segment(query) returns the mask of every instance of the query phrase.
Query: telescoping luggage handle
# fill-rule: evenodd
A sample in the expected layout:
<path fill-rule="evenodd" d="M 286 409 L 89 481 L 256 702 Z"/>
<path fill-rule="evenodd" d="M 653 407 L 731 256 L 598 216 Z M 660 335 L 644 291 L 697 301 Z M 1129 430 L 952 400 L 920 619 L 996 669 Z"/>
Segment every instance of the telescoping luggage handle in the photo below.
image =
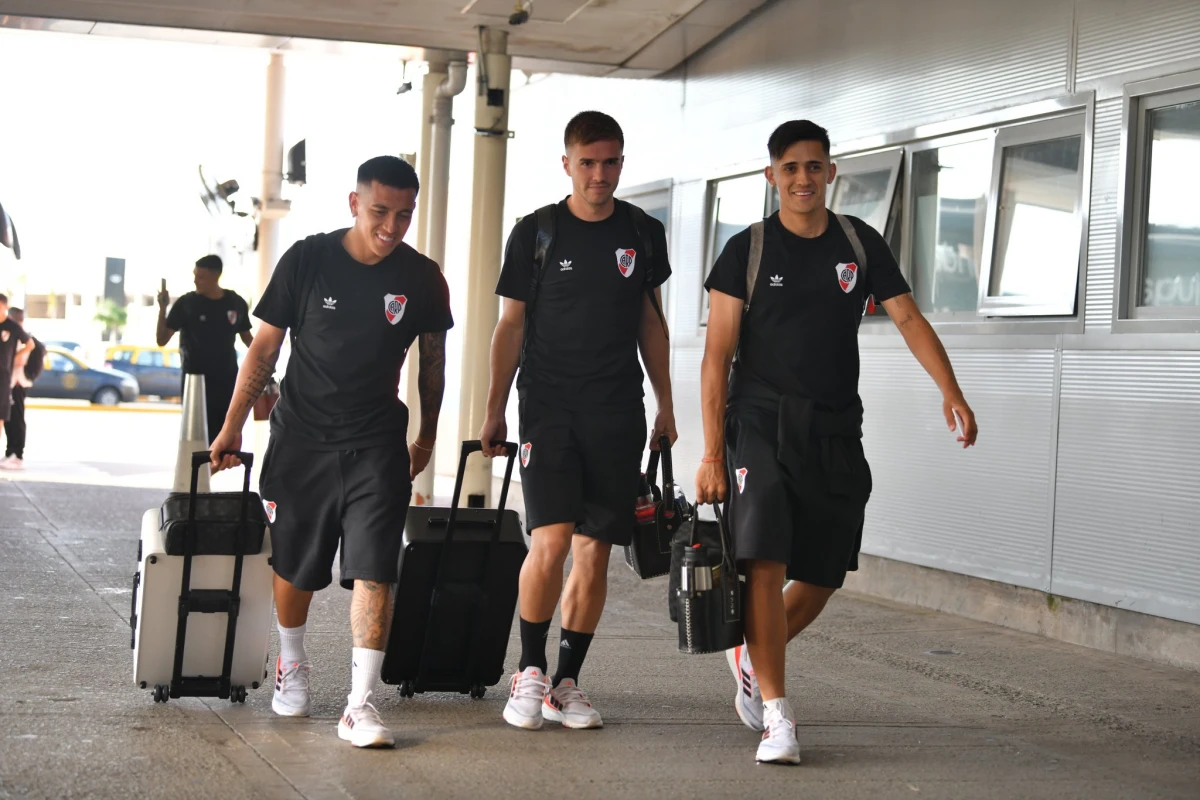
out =
<path fill-rule="evenodd" d="M 243 545 L 248 514 L 251 474 L 254 457 L 252 453 L 235 451 L 222 451 L 221 456 L 232 455 L 240 459 L 244 466 L 244 476 L 239 523 L 235 541 L 234 573 L 230 590 L 205 590 L 195 593 L 190 587 L 191 569 L 196 537 L 196 508 L 198 504 L 198 470 L 212 459 L 210 451 L 195 451 L 192 457 L 187 523 L 185 528 L 184 559 L 172 680 L 172 697 L 182 696 L 183 685 L 192 680 L 182 675 L 183 659 L 188 615 L 189 611 L 227 611 L 227 627 L 221 676 L 216 679 L 219 697 L 228 695 L 237 620 L 240 604 L 240 586 L 243 563 Z M 207 682 L 197 678 L 196 683 Z"/>

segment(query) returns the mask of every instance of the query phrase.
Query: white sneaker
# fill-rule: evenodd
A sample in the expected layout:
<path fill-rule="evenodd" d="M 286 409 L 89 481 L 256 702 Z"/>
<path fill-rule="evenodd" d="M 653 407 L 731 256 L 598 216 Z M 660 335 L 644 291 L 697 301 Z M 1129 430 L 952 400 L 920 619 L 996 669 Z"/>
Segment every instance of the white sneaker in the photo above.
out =
<path fill-rule="evenodd" d="M 311 704 L 309 683 L 311 666 L 309 661 L 295 662 L 285 668 L 281 660 L 277 658 L 276 682 L 272 702 L 272 709 L 277 715 L 293 717 L 305 717 L 310 715 Z"/>
<path fill-rule="evenodd" d="M 756 731 L 763 731 L 763 701 L 757 680 L 749 658 L 748 649 L 744 644 L 726 651 L 727 662 L 733 674 L 738 687 L 735 697 L 735 709 L 738 716 L 746 726 Z"/>
<path fill-rule="evenodd" d="M 550 721 L 559 722 L 566 727 L 574 729 L 602 728 L 603 723 L 600 715 L 593 707 L 582 690 L 578 687 L 573 679 L 565 678 L 560 682 L 559 686 L 546 693 L 541 709 L 542 717 Z"/>
<path fill-rule="evenodd" d="M 797 764 L 801 763 L 799 746 L 795 732 L 794 715 L 786 698 L 778 698 L 764 703 L 764 718 L 765 730 L 757 752 L 756 761 L 760 763 L 774 763 Z"/>
<path fill-rule="evenodd" d="M 19 471 L 24 469 L 23 460 L 14 455 L 10 455 L 1 460 L 0 461 L 0 469 L 15 471 Z"/>
<path fill-rule="evenodd" d="M 339 738 L 348 741 L 356 747 L 392 747 L 395 742 L 393 735 L 383 724 L 377 710 L 370 701 L 373 697 L 373 692 L 368 692 L 362 706 L 347 706 L 339 722 L 338 729 Z"/>
<path fill-rule="evenodd" d="M 543 719 L 540 709 L 549 687 L 549 682 L 545 674 L 536 667 L 529 667 L 512 675 L 510 686 L 510 696 L 503 712 L 503 717 L 506 722 L 517 727 L 536 731 L 542 727 Z"/>

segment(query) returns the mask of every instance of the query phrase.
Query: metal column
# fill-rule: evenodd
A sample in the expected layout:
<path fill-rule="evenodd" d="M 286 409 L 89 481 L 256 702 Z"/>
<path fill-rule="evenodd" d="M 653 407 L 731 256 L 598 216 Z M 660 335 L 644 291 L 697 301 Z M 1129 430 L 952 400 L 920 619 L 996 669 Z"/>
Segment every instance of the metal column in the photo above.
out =
<path fill-rule="evenodd" d="M 508 131 L 507 126 L 511 58 L 507 53 L 507 31 L 484 28 L 481 32 L 482 52 L 478 54 L 475 119 L 474 182 L 468 285 L 468 308 L 465 320 L 459 438 L 465 440 L 476 437 L 485 419 L 489 372 L 490 342 L 499 316 L 499 302 L 494 293 L 502 258 L 502 232 Z M 473 453 L 466 469 L 464 488 L 470 506 L 483 506 L 489 503 L 491 484 L 491 461 Z"/>
<path fill-rule="evenodd" d="M 466 84 L 466 59 L 462 54 L 452 54 L 448 61 L 432 62 L 423 86 L 423 108 L 429 107 L 422 129 L 422 146 L 419 177 L 422 183 L 419 201 L 424 203 L 420 216 L 418 250 L 444 268 L 452 124 L 453 98 L 462 92 Z M 408 364 L 407 404 L 410 410 L 409 441 L 417 436 L 420 426 L 420 402 L 417 388 L 418 366 L 416 353 L 410 353 Z M 430 458 L 429 467 L 416 479 L 413 489 L 413 505 L 430 505 L 433 501 L 436 452 Z"/>

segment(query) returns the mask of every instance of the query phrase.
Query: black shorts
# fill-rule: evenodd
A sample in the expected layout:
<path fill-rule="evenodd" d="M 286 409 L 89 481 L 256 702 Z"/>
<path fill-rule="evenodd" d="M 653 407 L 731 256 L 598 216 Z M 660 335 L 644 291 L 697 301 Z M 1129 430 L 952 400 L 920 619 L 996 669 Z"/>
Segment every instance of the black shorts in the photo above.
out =
<path fill-rule="evenodd" d="M 397 581 L 397 567 L 411 491 L 408 449 L 402 437 L 392 446 L 329 451 L 310 450 L 285 437 L 272 435 L 264 457 L 259 488 L 270 524 L 273 570 L 298 589 L 315 592 L 331 584 L 334 558 L 341 544 L 340 584 L 351 590 L 356 579 L 390 584 Z"/>
<path fill-rule="evenodd" d="M 842 588 L 847 571 L 857 570 L 865 510 L 872 488 L 871 474 L 859 437 L 812 438 L 800 474 L 792 474 L 779 460 L 778 412 L 752 407 L 734 407 L 726 413 L 726 461 L 731 482 L 726 507 L 738 560 L 765 560 L 787 564 L 786 578 L 828 588 Z"/>
<path fill-rule="evenodd" d="M 647 440 L 645 412 L 641 404 L 615 411 L 556 408 L 524 395 L 519 401 L 521 479 L 529 532 L 547 525 L 570 522 L 576 524 L 576 532 L 620 547 L 631 543 L 641 459 Z"/>

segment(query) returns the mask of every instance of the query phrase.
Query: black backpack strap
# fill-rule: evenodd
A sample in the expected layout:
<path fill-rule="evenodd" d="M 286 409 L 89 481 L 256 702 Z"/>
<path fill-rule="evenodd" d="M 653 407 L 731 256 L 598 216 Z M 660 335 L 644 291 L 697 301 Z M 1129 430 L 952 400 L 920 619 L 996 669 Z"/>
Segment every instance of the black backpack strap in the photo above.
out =
<path fill-rule="evenodd" d="M 617 205 L 627 207 L 629 215 L 640 250 L 645 260 L 643 271 L 643 284 L 653 307 L 659 318 L 665 335 L 669 342 L 669 333 L 665 317 L 655 293 L 655 288 L 652 284 L 654 279 L 656 262 L 652 238 L 643 233 L 649 228 L 648 217 L 643 209 L 633 204 L 620 200 L 616 200 Z"/>
<path fill-rule="evenodd" d="M 866 290 L 867 258 L 864 246 L 850 219 L 844 215 L 832 212 L 850 243 L 857 260 L 859 279 L 863 281 L 864 301 L 864 313 L 868 302 L 869 295 Z"/>
<path fill-rule="evenodd" d="M 556 208 L 553 203 L 537 209 L 535 213 L 537 228 L 533 257 L 534 267 L 525 308 L 525 323 L 519 364 L 523 365 L 526 359 L 526 352 L 531 333 L 533 314 L 540 285 L 553 246 L 556 230 Z"/>
<path fill-rule="evenodd" d="M 316 266 L 312 264 L 310 239 L 306 238 L 301 244 L 298 258 L 296 282 L 300 292 L 294 300 L 296 312 L 295 322 L 291 330 L 291 341 L 294 348 L 305 319 L 308 305 L 308 299 L 316 282 Z"/>

